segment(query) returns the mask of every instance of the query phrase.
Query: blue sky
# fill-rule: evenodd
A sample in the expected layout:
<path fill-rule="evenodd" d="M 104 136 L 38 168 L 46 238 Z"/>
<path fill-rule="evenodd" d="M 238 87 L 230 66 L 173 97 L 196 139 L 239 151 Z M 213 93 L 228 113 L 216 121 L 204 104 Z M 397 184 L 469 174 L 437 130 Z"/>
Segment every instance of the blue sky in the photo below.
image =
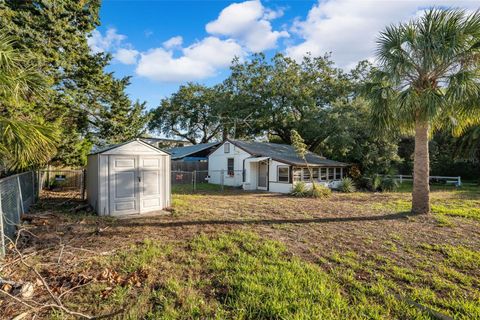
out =
<path fill-rule="evenodd" d="M 100 14 L 101 26 L 94 31 L 88 41 L 93 52 L 110 52 L 114 58 L 108 69 L 118 76 L 132 75 L 132 84 L 127 90 L 132 98 L 147 102 L 149 108 L 156 107 L 162 98 L 172 93 L 183 83 L 194 81 L 210 85 L 222 81 L 228 74 L 228 66 L 234 55 L 246 59 L 254 52 L 263 52 L 270 56 L 279 51 L 298 60 L 308 51 L 317 56 L 329 51 L 339 67 L 349 69 L 362 59 L 374 60 L 375 37 L 386 25 L 406 21 L 419 15 L 424 9 L 434 5 L 465 8 L 472 11 L 479 7 L 478 1 L 357 0 L 326 0 L 262 1 L 258 0 L 244 1 L 169 1 L 157 0 L 145 1 L 103 0 Z"/>

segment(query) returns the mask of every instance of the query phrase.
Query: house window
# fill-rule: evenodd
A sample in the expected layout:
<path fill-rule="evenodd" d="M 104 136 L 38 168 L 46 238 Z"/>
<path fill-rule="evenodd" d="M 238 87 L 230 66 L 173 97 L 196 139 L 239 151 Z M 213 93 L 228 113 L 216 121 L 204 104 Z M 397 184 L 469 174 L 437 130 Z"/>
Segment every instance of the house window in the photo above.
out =
<path fill-rule="evenodd" d="M 342 177 L 342 169 L 340 168 L 336 168 L 335 174 L 335 178 L 336 180 L 340 180 Z"/>
<path fill-rule="evenodd" d="M 319 168 L 313 168 L 312 170 L 313 178 L 314 180 L 318 180 L 319 178 Z"/>
<path fill-rule="evenodd" d="M 224 144 L 224 153 L 230 153 L 230 142 L 229 144 L 228 142 Z"/>
<path fill-rule="evenodd" d="M 234 176 L 234 158 L 228 158 L 227 161 L 227 174 L 230 176 Z"/>
<path fill-rule="evenodd" d="M 328 170 L 328 174 L 327 172 L 328 178 L 328 180 L 334 180 L 335 174 L 335 168 L 327 168 Z"/>
<path fill-rule="evenodd" d="M 302 169 L 300 168 L 296 168 L 294 169 L 293 170 L 293 181 L 300 181 L 301 179 Z"/>
<path fill-rule="evenodd" d="M 278 169 L 278 182 L 284 182 L 289 183 L 290 177 L 290 170 L 288 166 L 279 166 Z"/>
<path fill-rule="evenodd" d="M 325 181 L 323 180 L 327 180 L 327 172 L 328 168 L 320 168 L 320 180 Z"/>
<path fill-rule="evenodd" d="M 310 181 L 310 173 L 308 169 L 306 168 L 301 169 L 303 170 L 302 180 L 305 181 Z"/>

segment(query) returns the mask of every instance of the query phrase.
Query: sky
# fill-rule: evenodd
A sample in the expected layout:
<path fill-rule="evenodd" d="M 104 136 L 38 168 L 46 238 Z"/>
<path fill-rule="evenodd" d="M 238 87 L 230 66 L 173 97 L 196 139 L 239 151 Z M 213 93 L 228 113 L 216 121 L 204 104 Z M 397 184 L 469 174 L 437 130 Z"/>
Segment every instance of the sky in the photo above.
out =
<path fill-rule="evenodd" d="M 480 1 L 406 0 L 281 0 L 220 1 L 214 0 L 173 1 L 159 0 L 142 1 L 126 0 L 103 0 L 100 13 L 101 25 L 89 35 L 88 42 L 92 52 L 110 52 L 114 58 L 107 70 L 114 72 L 117 77 L 131 76 L 131 85 L 126 89 L 133 100 L 146 101 L 149 109 L 158 106 L 161 99 L 175 92 L 180 85 L 191 82 L 213 85 L 228 77 L 230 64 L 233 58 L 248 59 L 253 52 L 264 52 L 269 58 L 278 51 L 299 61 L 308 52 L 315 56 L 330 52 L 337 66 L 347 70 L 355 66 L 358 61 L 366 59 L 374 62 L 376 37 L 386 26 L 410 20 L 421 15 L 424 10 L 433 6 L 442 7 L 453 7 L 476 11 L 480 6 Z"/>

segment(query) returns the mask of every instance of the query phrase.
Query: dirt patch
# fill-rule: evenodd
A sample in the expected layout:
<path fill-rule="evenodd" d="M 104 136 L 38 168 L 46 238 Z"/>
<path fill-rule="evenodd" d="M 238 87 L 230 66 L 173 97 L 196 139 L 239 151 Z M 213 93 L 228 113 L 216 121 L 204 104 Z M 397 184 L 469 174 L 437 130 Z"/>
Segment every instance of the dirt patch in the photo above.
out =
<path fill-rule="evenodd" d="M 252 193 L 230 190 L 224 193 L 188 194 L 174 196 L 174 211 L 151 215 L 122 218 L 99 217 L 87 212 L 72 212 L 80 203 L 78 198 L 71 194 L 51 194 L 32 211 L 33 217 L 26 226 L 29 232 L 20 238 L 18 245 L 20 252 L 25 256 L 31 255 L 47 281 L 58 295 L 75 296 L 76 288 L 92 281 L 98 283 L 117 281 L 121 285 L 140 285 L 148 275 L 144 270 L 122 275 L 116 274 L 117 270 L 103 269 L 94 262 L 100 257 L 108 257 L 148 239 L 182 250 L 188 247 L 188 243 L 200 234 L 213 235 L 234 230 L 246 230 L 255 232 L 265 239 L 280 241 L 286 245 L 290 253 L 312 263 L 320 264 L 327 270 L 333 270 L 336 263 L 331 255 L 348 253 L 354 256 L 357 264 L 371 263 L 380 257 L 386 261 L 394 261 L 397 268 L 415 268 L 419 265 L 432 263 L 442 258 L 439 252 L 430 252 L 430 258 L 423 253 L 422 243 L 434 246 L 460 246 L 476 251 L 480 250 L 480 223 L 476 220 L 451 217 L 452 225 L 448 227 L 439 226 L 435 216 L 413 216 L 406 212 L 399 212 L 384 204 L 400 200 L 410 200 L 410 195 L 400 193 L 384 194 L 366 193 L 344 194 L 334 193 L 331 198 L 321 200 L 296 198 L 268 193 Z M 19 257 L 11 251 L 4 262 L 1 272 L 2 278 L 36 282 L 35 276 L 17 263 Z M 5 316 L 13 316 L 26 307 L 2 296 L 0 304 Z M 39 302 L 49 301 L 48 292 L 42 286 L 37 285 L 34 298 Z M 365 268 L 355 272 L 358 281 L 368 281 L 373 275 Z M 106 297 L 112 295 L 113 285 L 100 291 Z M 441 193 L 433 194 L 432 198 L 444 201 L 447 197 Z M 469 271 L 469 276 L 480 278 L 480 270 Z M 457 201 L 466 195 L 449 194 L 448 197 Z M 473 193 L 469 199 L 480 199 Z M 408 284 L 399 282 L 402 287 Z"/>

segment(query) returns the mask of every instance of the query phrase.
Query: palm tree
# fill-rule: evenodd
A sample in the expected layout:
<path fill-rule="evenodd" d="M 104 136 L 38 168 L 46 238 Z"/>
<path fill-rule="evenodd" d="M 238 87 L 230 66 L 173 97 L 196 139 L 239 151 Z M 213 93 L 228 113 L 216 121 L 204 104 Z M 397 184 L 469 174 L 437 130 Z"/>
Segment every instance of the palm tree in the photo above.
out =
<path fill-rule="evenodd" d="M 32 102 L 34 98 L 38 99 L 45 95 L 48 87 L 44 77 L 28 61 L 29 53 L 15 48 L 15 41 L 0 29 L 0 165 L 15 170 L 46 163 L 56 151 L 56 144 L 58 137 L 58 130 L 54 124 L 45 124 L 41 118 L 32 114 L 32 112 L 24 112 L 26 105 Z"/>
<path fill-rule="evenodd" d="M 383 130 L 414 133 L 415 139 L 414 166 L 414 176 L 412 198 L 412 213 L 430 213 L 429 192 L 429 155 L 428 142 L 432 132 L 453 123 L 466 120 L 470 123 L 479 121 L 478 114 L 480 91 L 480 11 L 469 14 L 465 11 L 449 9 L 430 9 L 420 18 L 411 22 L 388 27 L 380 34 L 377 43 L 377 56 L 379 67 L 372 82 L 367 85 L 367 93 L 372 102 L 372 116 L 377 128 Z"/>

